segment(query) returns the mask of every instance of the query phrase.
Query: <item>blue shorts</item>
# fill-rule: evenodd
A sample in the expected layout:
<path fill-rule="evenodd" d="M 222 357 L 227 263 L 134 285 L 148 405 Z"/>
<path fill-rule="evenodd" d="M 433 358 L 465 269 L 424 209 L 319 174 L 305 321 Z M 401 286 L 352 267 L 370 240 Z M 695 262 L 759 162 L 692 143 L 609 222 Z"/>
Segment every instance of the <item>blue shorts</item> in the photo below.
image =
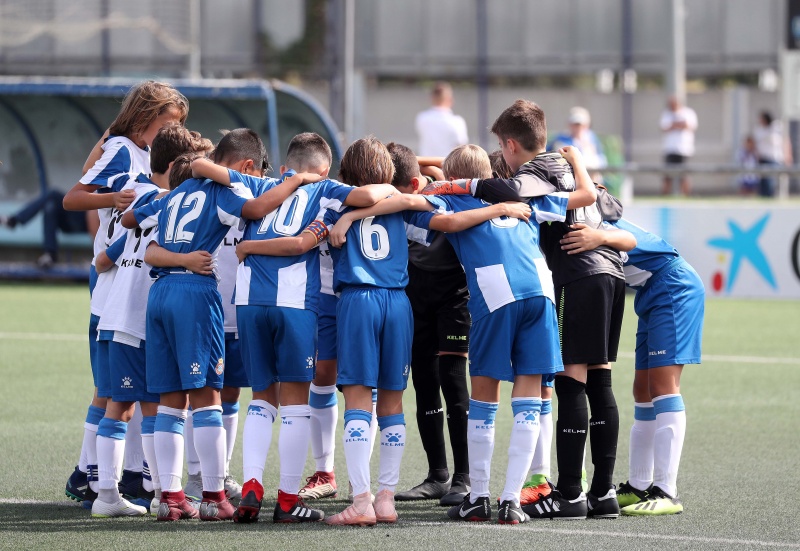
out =
<path fill-rule="evenodd" d="M 148 298 L 146 336 L 147 348 L 147 388 L 150 393 L 163 393 L 207 387 L 222 389 L 225 364 L 224 359 L 224 334 L 221 298 L 214 278 L 190 274 L 170 274 L 160 278 L 153 283 Z"/>
<path fill-rule="evenodd" d="M 336 310 L 338 301 L 337 296 L 321 293 L 319 303 L 318 326 L 318 345 L 317 360 L 337 360 L 336 350 L 337 342 L 337 323 Z"/>
<path fill-rule="evenodd" d="M 388 390 L 405 390 L 409 376 L 411 349 L 413 334 L 413 316 L 409 300 L 403 290 L 368 287 L 346 288 L 341 294 L 337 309 L 337 318 L 343 330 L 339 333 L 337 346 L 338 366 L 337 385 L 359 385 Z"/>
<path fill-rule="evenodd" d="M 90 321 L 88 333 L 90 359 L 90 363 L 94 385 L 96 387 L 98 387 L 97 370 L 97 336 L 98 338 L 97 328 L 100 319 L 98 315 L 90 314 Z"/>
<path fill-rule="evenodd" d="M 651 277 L 642 289 L 638 290 L 634 303 L 634 309 L 639 319 L 636 337 L 635 365 L 637 370 L 672 365 L 698 364 L 701 360 L 701 348 L 705 293 L 702 281 L 694 269 L 680 257 L 670 268 Z"/>
<path fill-rule="evenodd" d="M 141 341 L 139 348 L 110 340 L 108 346 L 110 366 L 111 390 L 111 397 L 114 402 L 134 402 L 138 401 L 159 403 L 159 395 L 148 392 L 146 386 L 146 352 L 145 341 Z"/>
<path fill-rule="evenodd" d="M 470 349 L 469 364 L 470 376 L 484 376 L 499 380 L 513 381 L 515 376 L 540 374 L 544 376 L 563 371 L 556 310 L 552 301 L 542 296 L 529 298 L 513 302 L 472 323 L 470 334 Z"/>
<path fill-rule="evenodd" d="M 109 344 L 113 336 L 113 331 L 97 331 L 96 354 L 95 385 L 97 389 L 98 397 L 105 398 L 112 398 L 112 389 L 111 370 L 109 352 Z"/>
<path fill-rule="evenodd" d="M 276 382 L 310 382 L 314 379 L 317 338 L 317 315 L 313 311 L 285 307 L 250 305 L 237 307 L 237 322 L 241 346 L 241 356 L 253 391 L 263 391 Z"/>
<path fill-rule="evenodd" d="M 241 388 L 250 386 L 249 380 L 242 360 L 241 349 L 241 344 L 235 333 L 225 333 L 225 366 L 224 385 L 227 387 L 234 387 Z"/>

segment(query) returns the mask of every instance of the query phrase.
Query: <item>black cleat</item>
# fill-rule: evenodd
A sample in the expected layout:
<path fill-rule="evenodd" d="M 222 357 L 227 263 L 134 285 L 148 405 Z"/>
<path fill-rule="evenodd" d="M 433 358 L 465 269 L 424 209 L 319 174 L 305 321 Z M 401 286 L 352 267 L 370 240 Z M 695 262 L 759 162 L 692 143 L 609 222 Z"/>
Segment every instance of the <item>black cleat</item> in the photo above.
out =
<path fill-rule="evenodd" d="M 448 511 L 448 517 L 455 520 L 471 521 L 476 522 L 491 520 L 492 516 L 490 501 L 489 497 L 478 497 L 474 503 L 470 502 L 470 495 L 468 494 L 460 504 L 452 507 Z"/>
<path fill-rule="evenodd" d="M 619 517 L 620 513 L 619 503 L 617 501 L 617 496 L 614 486 L 604 496 L 600 497 L 594 496 L 591 492 L 587 494 L 588 518 L 598 518 L 615 519 Z"/>
<path fill-rule="evenodd" d="M 575 499 L 569 500 L 561 494 L 559 490 L 551 485 L 552 491 L 548 496 L 542 498 L 531 504 L 523 506 L 522 510 L 526 512 L 531 519 L 547 519 L 570 520 L 578 520 L 587 518 L 588 510 L 586 494 L 582 493 Z"/>
<path fill-rule="evenodd" d="M 118 487 L 119 493 L 125 498 L 129 500 L 137 499 L 142 484 L 142 472 L 123 470 L 121 478 Z"/>
<path fill-rule="evenodd" d="M 78 502 L 84 501 L 86 492 L 89 488 L 88 481 L 88 475 L 76 466 L 73 472 L 70 476 L 66 484 L 65 491 L 65 495 L 69 498 Z"/>
<path fill-rule="evenodd" d="M 276 503 L 273 515 L 273 523 L 290 523 L 313 522 L 323 520 L 325 516 L 323 511 L 308 507 L 302 500 L 298 498 L 295 504 L 290 507 L 289 511 L 285 511 L 281 508 L 280 503 Z"/>
<path fill-rule="evenodd" d="M 262 505 L 263 493 L 263 487 L 256 479 L 252 479 L 245 483 L 242 490 L 242 498 L 233 517 L 233 521 L 237 523 L 254 523 L 258 521 L 259 513 Z"/>
<path fill-rule="evenodd" d="M 449 491 L 440 499 L 439 504 L 441 506 L 452 506 L 459 505 L 470 491 L 470 480 L 468 474 L 458 473 L 453 475 Z"/>
<path fill-rule="evenodd" d="M 447 493 L 450 488 L 450 480 L 443 482 L 434 481 L 430 478 L 426 478 L 422 483 L 406 491 L 395 494 L 395 501 L 414 501 L 421 500 L 440 499 Z"/>
<path fill-rule="evenodd" d="M 498 524 L 509 524 L 514 525 L 526 522 L 529 520 L 529 516 L 517 505 L 512 501 L 507 500 L 500 503 L 498 511 Z"/>

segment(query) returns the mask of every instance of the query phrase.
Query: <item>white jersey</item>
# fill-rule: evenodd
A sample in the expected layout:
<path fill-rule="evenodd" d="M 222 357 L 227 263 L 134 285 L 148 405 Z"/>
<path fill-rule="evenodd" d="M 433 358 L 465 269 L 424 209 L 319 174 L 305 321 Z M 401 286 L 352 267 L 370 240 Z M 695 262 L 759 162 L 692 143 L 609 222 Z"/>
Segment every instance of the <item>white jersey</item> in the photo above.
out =
<path fill-rule="evenodd" d="M 98 278 L 90 300 L 91 313 L 102 318 L 110 291 L 114 283 L 118 268 L 115 266 L 106 272 L 98 274 Z M 118 179 L 125 182 L 119 189 L 131 189 L 135 191 L 136 197 L 126 211 L 144 204 L 143 197 L 147 197 L 155 192 L 163 191 L 152 183 L 146 175 L 140 174 L 136 178 L 124 179 Z M 101 227 L 98 231 L 98 236 L 103 232 L 101 241 L 103 245 L 101 252 L 129 231 L 120 224 L 123 213 L 113 209 L 107 209 L 113 211 L 114 215 L 109 220 L 105 229 Z"/>
<path fill-rule="evenodd" d="M 333 262 L 327 241 L 324 241 L 319 244 L 320 270 L 321 293 L 329 295 L 335 295 L 333 288 L 333 283 L 334 271 Z"/>
<path fill-rule="evenodd" d="M 118 192 L 127 183 L 130 178 L 139 174 L 151 174 L 150 161 L 150 151 L 149 147 L 143 149 L 139 147 L 128 138 L 120 136 L 109 136 L 102 146 L 103 152 L 102 156 L 84 176 L 79 180 L 80 184 L 101 186 L 100 193 Z M 100 225 L 94 241 L 94 257 L 105 249 L 110 243 L 106 234 L 108 226 L 114 212 L 113 208 L 98 209 Z"/>
<path fill-rule="evenodd" d="M 224 319 L 224 333 L 238 333 L 237 327 L 236 306 L 232 302 L 234 295 L 237 273 L 239 262 L 235 252 L 236 245 L 242 240 L 244 226 L 232 226 L 215 253 L 217 267 L 218 287 L 222 300 Z"/>

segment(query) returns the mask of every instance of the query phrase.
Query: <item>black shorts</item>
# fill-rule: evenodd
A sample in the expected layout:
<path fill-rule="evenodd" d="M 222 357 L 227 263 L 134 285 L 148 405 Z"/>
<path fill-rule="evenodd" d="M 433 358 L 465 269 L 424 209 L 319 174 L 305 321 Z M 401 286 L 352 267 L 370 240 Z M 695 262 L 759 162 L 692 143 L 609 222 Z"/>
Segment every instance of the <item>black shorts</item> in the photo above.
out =
<path fill-rule="evenodd" d="M 564 364 L 602 364 L 616 361 L 623 317 L 625 297 L 625 281 L 609 274 L 598 274 L 579 279 L 556 289 L 557 304 L 562 350 L 562 359 Z"/>
<path fill-rule="evenodd" d="M 459 353 L 468 353 L 471 319 L 467 306 L 469 295 L 465 273 L 461 268 L 436 272 L 419 269 L 409 262 L 408 266 L 409 282 L 406 291 L 410 301 L 414 318 L 414 349 Z"/>
<path fill-rule="evenodd" d="M 664 160 L 665 164 L 683 164 L 687 161 L 688 157 L 680 154 L 673 153 L 665 154 Z"/>

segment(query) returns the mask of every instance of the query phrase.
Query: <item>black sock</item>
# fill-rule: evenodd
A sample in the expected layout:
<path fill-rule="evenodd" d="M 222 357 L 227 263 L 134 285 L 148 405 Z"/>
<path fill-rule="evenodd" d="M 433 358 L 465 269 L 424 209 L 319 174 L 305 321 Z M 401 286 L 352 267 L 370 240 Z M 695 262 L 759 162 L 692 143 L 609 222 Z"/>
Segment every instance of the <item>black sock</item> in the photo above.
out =
<path fill-rule="evenodd" d="M 467 435 L 467 418 L 469 407 L 469 392 L 467 386 L 467 357 L 455 355 L 441 355 L 439 359 L 439 379 L 447 410 L 447 422 L 454 463 L 454 473 L 469 474 L 469 469 Z"/>
<path fill-rule="evenodd" d="M 428 460 L 428 468 L 430 472 L 447 472 L 447 462 L 444 435 L 444 414 L 439 389 L 438 366 L 438 358 L 434 356 L 427 356 L 423 359 L 412 358 L 412 379 L 415 391 L 417 408 L 416 417 L 421 441 Z M 443 481 L 447 479 L 449 475 L 445 475 Z"/>
<path fill-rule="evenodd" d="M 586 396 L 586 385 L 568 376 L 555 376 L 555 389 L 558 400 L 558 417 L 556 425 L 556 447 L 559 476 L 557 488 L 567 499 L 574 499 L 580 495 L 583 461 L 588 425 L 588 410 Z"/>
<path fill-rule="evenodd" d="M 591 412 L 591 418 L 589 424 L 589 434 L 594 472 L 590 492 L 597 497 L 603 497 L 613 485 L 612 481 L 616 458 L 617 445 L 619 432 L 619 414 L 612 388 L 611 369 L 594 369 L 588 371 L 586 390 Z"/>

